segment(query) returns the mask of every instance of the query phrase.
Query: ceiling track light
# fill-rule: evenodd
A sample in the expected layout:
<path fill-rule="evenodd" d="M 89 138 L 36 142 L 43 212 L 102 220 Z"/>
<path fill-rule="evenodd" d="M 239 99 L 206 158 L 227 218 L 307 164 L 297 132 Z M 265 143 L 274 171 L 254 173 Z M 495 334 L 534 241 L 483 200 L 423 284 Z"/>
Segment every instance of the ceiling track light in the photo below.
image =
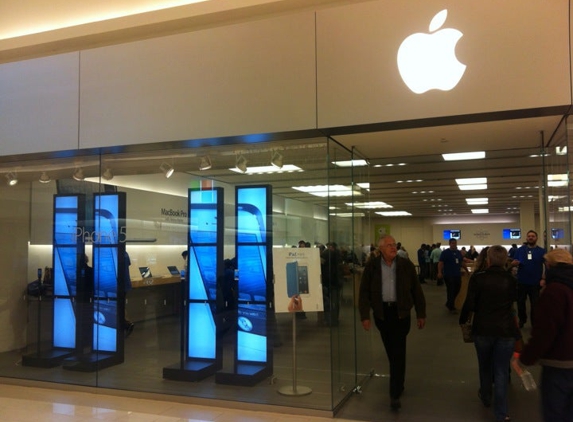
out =
<path fill-rule="evenodd" d="M 111 169 L 110 168 L 106 168 L 106 169 L 102 175 L 103 178 L 108 181 L 113 179 L 114 175 Z"/>
<path fill-rule="evenodd" d="M 276 151 L 273 151 L 271 158 L 271 165 L 279 169 L 281 169 L 283 166 L 283 155 L 279 152 L 275 150 Z"/>
<path fill-rule="evenodd" d="M 18 183 L 18 179 L 15 173 L 13 172 L 11 172 L 5 175 L 5 176 L 7 180 L 7 184 L 10 186 L 14 186 Z"/>
<path fill-rule="evenodd" d="M 44 171 L 39 178 L 39 182 L 45 184 L 49 183 L 51 180 L 50 176 Z"/>
<path fill-rule="evenodd" d="M 242 172 L 242 173 L 246 173 L 247 171 L 247 160 L 243 155 L 239 155 L 236 160 L 236 168 Z"/>
<path fill-rule="evenodd" d="M 160 167 L 161 170 L 164 174 L 166 178 L 170 178 L 173 174 L 175 170 L 174 169 L 171 165 L 165 162 L 163 162 Z"/>
<path fill-rule="evenodd" d="M 204 170 L 208 170 L 212 168 L 212 163 L 210 158 L 207 154 L 206 156 L 201 157 L 200 165 L 199 166 L 199 170 L 204 171 Z"/>
<path fill-rule="evenodd" d="M 81 167 L 77 167 L 72 176 L 74 180 L 79 181 L 83 181 L 85 178 L 83 171 L 83 170 Z"/>

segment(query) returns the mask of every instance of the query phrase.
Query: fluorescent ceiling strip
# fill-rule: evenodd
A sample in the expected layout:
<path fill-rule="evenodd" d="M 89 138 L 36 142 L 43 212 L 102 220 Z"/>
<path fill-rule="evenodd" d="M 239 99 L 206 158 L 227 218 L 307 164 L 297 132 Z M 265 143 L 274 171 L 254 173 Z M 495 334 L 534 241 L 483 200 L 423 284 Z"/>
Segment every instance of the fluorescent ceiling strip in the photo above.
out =
<path fill-rule="evenodd" d="M 301 168 L 294 165 L 288 165 L 286 164 L 279 168 L 271 165 L 267 166 L 248 167 L 245 173 L 235 167 L 228 169 L 237 173 L 246 174 L 262 174 L 277 173 L 300 172 L 304 171 Z"/>
<path fill-rule="evenodd" d="M 469 184 L 467 185 L 460 185 L 459 188 L 461 190 L 483 190 L 487 189 L 487 184 Z"/>
<path fill-rule="evenodd" d="M 389 217 L 392 216 L 411 216 L 412 214 L 408 212 L 404 211 L 382 211 L 378 212 L 375 212 L 375 213 L 380 215 Z"/>
<path fill-rule="evenodd" d="M 473 209 L 471 210 L 473 214 L 484 214 L 489 213 L 489 209 L 485 208 L 483 209 Z"/>
<path fill-rule="evenodd" d="M 465 178 L 455 179 L 456 183 L 459 185 L 463 185 L 482 184 L 486 184 L 487 182 L 487 178 L 485 177 L 479 177 L 477 178 Z"/>
<path fill-rule="evenodd" d="M 358 160 L 354 160 L 336 161 L 331 162 L 336 166 L 341 167 L 354 167 L 367 166 L 368 164 L 369 163 L 365 160 L 362 159 Z"/>
<path fill-rule="evenodd" d="M 488 204 L 488 198 L 466 198 L 466 201 L 468 205 L 483 205 Z"/>
<path fill-rule="evenodd" d="M 392 206 L 384 202 L 380 201 L 376 201 L 374 202 L 364 202 L 346 203 L 347 206 L 354 206 L 355 208 L 366 209 L 370 209 L 389 208 L 393 208 Z"/>
<path fill-rule="evenodd" d="M 484 159 L 486 155 L 485 156 L 485 151 L 475 151 L 477 152 L 457 153 L 442 154 L 443 159 L 446 161 L 454 161 L 467 160 Z"/>
<path fill-rule="evenodd" d="M 313 195 L 321 197 L 338 197 L 351 196 L 353 195 L 358 196 L 363 194 L 358 191 L 352 189 L 352 187 L 341 185 L 320 185 L 318 186 L 305 186 L 293 187 L 293 189 Z"/>

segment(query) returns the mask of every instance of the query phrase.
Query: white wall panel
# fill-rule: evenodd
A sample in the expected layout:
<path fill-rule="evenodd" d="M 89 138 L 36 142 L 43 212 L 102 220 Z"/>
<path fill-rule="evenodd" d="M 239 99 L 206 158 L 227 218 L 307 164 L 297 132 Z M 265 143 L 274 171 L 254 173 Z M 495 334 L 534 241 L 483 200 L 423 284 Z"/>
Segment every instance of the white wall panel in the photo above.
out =
<path fill-rule="evenodd" d="M 78 52 L 0 65 L 0 155 L 6 155 L 74 149 L 78 146 L 78 56 Z"/>
<path fill-rule="evenodd" d="M 315 49 L 314 14 L 310 12 L 160 38 L 84 51 L 81 56 L 81 117 L 80 140 L 81 147 L 106 146 L 306 129 L 316 127 Z"/>
<path fill-rule="evenodd" d="M 525 2 L 516 0 L 503 1 L 487 0 L 476 2 L 450 0 L 438 1 L 375 1 L 317 11 L 317 74 L 319 127 L 329 127 L 405 120 L 570 104 L 568 0 L 529 0 Z M 457 87 L 450 91 L 431 90 L 423 94 L 415 94 L 408 89 L 400 77 L 397 65 L 397 53 L 403 39 L 416 32 L 429 32 L 430 21 L 442 9 L 448 9 L 448 16 L 442 28 L 455 28 L 464 33 L 456 48 L 458 60 L 467 66 L 465 73 Z"/>

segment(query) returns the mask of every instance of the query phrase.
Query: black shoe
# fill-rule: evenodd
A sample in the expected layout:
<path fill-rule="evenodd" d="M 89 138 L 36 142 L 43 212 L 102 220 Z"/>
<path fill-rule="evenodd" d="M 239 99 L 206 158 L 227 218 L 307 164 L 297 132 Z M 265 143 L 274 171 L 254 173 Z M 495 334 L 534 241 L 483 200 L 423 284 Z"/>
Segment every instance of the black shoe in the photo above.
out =
<path fill-rule="evenodd" d="M 488 408 L 491 407 L 491 400 L 485 399 L 482 396 L 480 391 L 478 389 L 478 396 L 482 402 L 483 405 Z"/>
<path fill-rule="evenodd" d="M 395 411 L 399 410 L 401 407 L 401 403 L 399 399 L 398 398 L 394 398 L 392 399 L 391 400 L 391 409 Z"/>
<path fill-rule="evenodd" d="M 134 327 L 134 323 L 130 322 L 127 326 L 126 329 L 125 338 L 129 337 L 133 331 Z"/>

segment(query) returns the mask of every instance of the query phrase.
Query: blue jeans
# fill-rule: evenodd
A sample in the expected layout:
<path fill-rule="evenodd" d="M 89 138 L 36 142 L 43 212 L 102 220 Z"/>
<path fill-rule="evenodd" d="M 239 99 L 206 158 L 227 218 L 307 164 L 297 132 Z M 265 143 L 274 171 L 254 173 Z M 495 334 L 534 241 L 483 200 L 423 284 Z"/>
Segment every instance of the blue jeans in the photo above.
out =
<path fill-rule="evenodd" d="M 482 336 L 476 335 L 474 338 L 474 343 L 477 355 L 479 367 L 480 389 L 482 400 L 491 401 L 493 397 L 494 413 L 496 420 L 503 420 L 508 413 L 507 398 L 507 390 L 509 378 L 509 369 L 510 361 L 514 351 L 515 338 L 511 337 L 498 337 Z"/>
<path fill-rule="evenodd" d="M 573 368 L 560 368 L 543 366 L 540 386 L 544 421 L 549 422 L 573 422 Z"/>

